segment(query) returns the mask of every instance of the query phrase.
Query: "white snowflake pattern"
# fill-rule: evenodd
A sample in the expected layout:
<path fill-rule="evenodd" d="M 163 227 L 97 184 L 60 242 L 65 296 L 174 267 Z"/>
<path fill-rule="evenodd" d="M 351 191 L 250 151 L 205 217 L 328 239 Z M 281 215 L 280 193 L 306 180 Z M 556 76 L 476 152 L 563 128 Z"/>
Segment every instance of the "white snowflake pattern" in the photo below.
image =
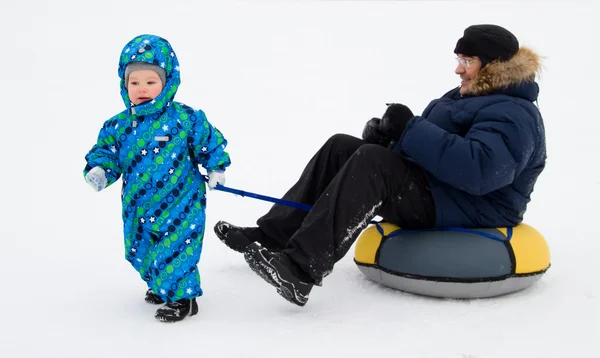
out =
<path fill-rule="evenodd" d="M 168 125 L 165 125 L 161 128 L 165 131 L 167 131 L 169 129 Z"/>
<path fill-rule="evenodd" d="M 140 222 L 143 224 L 146 222 L 144 218 L 140 218 Z"/>
<path fill-rule="evenodd" d="M 119 124 L 117 123 L 114 128 L 117 129 L 119 128 Z"/>
<path fill-rule="evenodd" d="M 166 232 L 164 236 L 169 236 L 170 233 L 168 232 Z M 167 221 L 170 222 L 170 221 L 171 220 Z"/>
<path fill-rule="evenodd" d="M 185 240 L 185 242 L 187 245 L 191 244 L 191 238 L 190 240 L 189 238 Z"/>
<path fill-rule="evenodd" d="M 149 221 L 152 223 L 154 223 L 156 219 L 154 218 L 156 217 L 151 216 L 153 217 L 150 217 Z"/>
<path fill-rule="evenodd" d="M 168 218 L 167 223 L 171 223 L 171 219 L 169 219 Z M 167 234 L 168 234 L 168 233 L 167 232 Z"/>
<path fill-rule="evenodd" d="M 165 62 L 161 62 L 160 65 L 161 68 L 165 68 Z"/>
<path fill-rule="evenodd" d="M 135 261 L 141 262 L 143 261 L 139 258 Z"/>
<path fill-rule="evenodd" d="M 161 294 L 164 294 L 162 295 L 166 294 L 166 291 L 164 289 L 162 289 L 160 290 Z"/>
<path fill-rule="evenodd" d="M 138 251 L 134 248 L 131 248 L 131 252 L 135 253 L 136 252 Z"/>
<path fill-rule="evenodd" d="M 130 59 L 133 60 L 137 57 L 136 56 L 135 54 L 131 56 Z"/>
<path fill-rule="evenodd" d="M 190 229 L 194 230 L 196 227 L 196 225 L 195 224 L 191 224 L 190 227 Z"/>
<path fill-rule="evenodd" d="M 189 288 L 186 290 L 187 294 L 191 294 L 192 293 L 192 289 L 190 288 Z"/>
<path fill-rule="evenodd" d="M 201 149 L 202 152 L 205 152 L 209 149 L 205 146 L 203 146 Z"/>
<path fill-rule="evenodd" d="M 168 173 L 171 174 L 175 173 L 174 172 L 174 169 L 172 168 L 170 169 L 169 169 Z"/>
<path fill-rule="evenodd" d="M 128 48 L 123 52 L 128 53 L 130 50 L 130 48 Z"/>
<path fill-rule="evenodd" d="M 174 52 L 171 52 L 170 55 L 172 57 L 176 56 L 175 55 Z"/>
<path fill-rule="evenodd" d="M 172 159 L 175 159 L 176 158 L 176 154 L 174 152 L 171 156 Z"/>
<path fill-rule="evenodd" d="M 143 43 L 148 44 L 151 42 L 147 39 L 146 38 L 143 42 Z"/>
<path fill-rule="evenodd" d="M 149 103 L 153 104 L 157 103 L 156 102 L 154 99 Z"/>
<path fill-rule="evenodd" d="M 142 149 L 141 152 L 142 155 L 145 156 L 147 155 L 147 150 L 146 149 Z"/>
<path fill-rule="evenodd" d="M 110 152 L 116 153 L 117 150 L 116 149 L 115 145 L 111 145 L 110 150 L 112 151 Z"/>
<path fill-rule="evenodd" d="M 159 154 L 160 150 L 158 147 L 154 147 L 156 148 L 153 148 L 153 152 L 156 154 Z"/>
<path fill-rule="evenodd" d="M 176 71 L 180 71 L 180 67 L 178 66 L 176 66 L 175 69 Z"/>

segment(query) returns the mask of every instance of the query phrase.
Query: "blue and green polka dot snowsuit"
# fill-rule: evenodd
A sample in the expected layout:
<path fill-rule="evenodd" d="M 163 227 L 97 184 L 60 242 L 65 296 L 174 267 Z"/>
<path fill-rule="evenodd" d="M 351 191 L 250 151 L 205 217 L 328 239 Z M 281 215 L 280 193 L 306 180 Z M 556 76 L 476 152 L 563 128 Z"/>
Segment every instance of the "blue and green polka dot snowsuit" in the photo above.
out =
<path fill-rule="evenodd" d="M 230 165 L 229 155 L 225 151 L 227 142 L 219 131 L 209 123 L 203 111 L 172 101 L 180 83 L 179 63 L 171 46 L 165 39 L 152 35 L 141 35 L 129 42 L 122 51 L 118 71 L 121 81 L 121 93 L 127 109 L 106 121 L 100 131 L 97 142 L 86 156 L 87 164 L 84 170 L 84 175 L 97 165 L 105 170 L 109 186 L 122 177 L 122 215 L 124 226 L 125 256 L 153 291 L 168 302 L 203 295 L 197 265 L 201 254 L 205 224 L 206 189 L 198 168 L 199 164 L 208 171 L 223 170 Z M 135 106 L 131 104 L 124 83 L 124 74 L 127 64 L 134 61 L 142 61 L 158 65 L 166 70 L 166 83 L 161 93 L 154 100 Z"/>

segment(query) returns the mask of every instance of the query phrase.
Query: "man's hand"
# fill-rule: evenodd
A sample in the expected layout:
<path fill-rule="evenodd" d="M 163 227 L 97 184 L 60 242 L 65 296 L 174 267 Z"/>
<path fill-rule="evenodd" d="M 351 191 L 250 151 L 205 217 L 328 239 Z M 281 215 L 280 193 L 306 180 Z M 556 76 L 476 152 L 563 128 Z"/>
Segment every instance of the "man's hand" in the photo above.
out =
<path fill-rule="evenodd" d="M 378 118 L 373 118 L 367 122 L 363 130 L 362 135 L 362 139 L 369 143 L 381 145 L 387 147 L 391 140 L 391 137 L 383 133 L 381 127 L 381 123 L 382 119 Z"/>

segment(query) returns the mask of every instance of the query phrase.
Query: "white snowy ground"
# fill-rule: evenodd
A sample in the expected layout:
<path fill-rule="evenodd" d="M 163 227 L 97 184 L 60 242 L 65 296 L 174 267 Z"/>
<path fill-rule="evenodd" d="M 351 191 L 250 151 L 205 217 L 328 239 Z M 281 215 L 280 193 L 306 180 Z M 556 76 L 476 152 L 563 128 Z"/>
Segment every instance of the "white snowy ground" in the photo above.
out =
<path fill-rule="evenodd" d="M 598 7 L 591 2 L 553 2 L 253 1 L 231 2 L 171 1 L 10 1 L 0 3 L 0 29 L 3 36 L 0 60 L 1 152 L 0 357 L 421 357 L 597 357 L 600 236 L 597 204 L 600 198 L 597 102 L 598 84 Z M 120 183 L 97 195 L 82 180 L 83 157 L 95 140 L 103 121 L 123 109 L 116 72 L 119 53 L 127 41 L 141 33 L 160 34 L 172 43 L 181 63 L 182 85 L 176 99 L 203 110 L 228 139 L 233 164 L 228 171 L 227 186 L 272 196 L 282 195 L 325 139 L 337 132 L 359 135 L 366 120 L 383 113 L 386 102 L 403 102 L 419 114 L 427 103 L 458 84 L 452 50 L 465 27 L 477 23 L 497 23 L 506 27 L 545 58 L 539 103 L 547 127 L 548 167 L 539 180 L 524 221 L 543 232 L 550 246 L 553 266 L 535 286 L 523 292 L 494 299 L 465 301 L 430 299 L 400 292 L 367 281 L 354 265 L 352 252 L 344 258 L 302 309 L 289 304 L 249 269 L 241 256 L 220 244 L 211 229 L 220 218 L 249 226 L 271 206 L 267 203 L 222 192 L 210 192 L 204 249 L 200 267 L 205 295 L 199 300 L 200 314 L 177 325 L 164 325 L 153 318 L 155 307 L 143 302 L 144 284 L 123 258 L 119 192 Z"/>

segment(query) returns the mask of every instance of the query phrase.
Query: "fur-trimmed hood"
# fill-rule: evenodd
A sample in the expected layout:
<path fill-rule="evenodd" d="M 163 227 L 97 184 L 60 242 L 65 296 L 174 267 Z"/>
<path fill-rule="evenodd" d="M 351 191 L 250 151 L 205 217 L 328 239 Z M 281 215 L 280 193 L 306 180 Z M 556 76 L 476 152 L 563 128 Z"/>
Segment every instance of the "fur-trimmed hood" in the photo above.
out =
<path fill-rule="evenodd" d="M 483 68 L 474 80 L 474 83 L 465 95 L 470 96 L 477 96 L 486 95 L 496 91 L 501 90 L 513 85 L 519 85 L 525 82 L 534 82 L 537 73 L 541 70 L 541 63 L 539 55 L 529 48 L 521 47 L 515 55 L 510 60 L 503 62 L 496 61 L 490 63 Z"/>

